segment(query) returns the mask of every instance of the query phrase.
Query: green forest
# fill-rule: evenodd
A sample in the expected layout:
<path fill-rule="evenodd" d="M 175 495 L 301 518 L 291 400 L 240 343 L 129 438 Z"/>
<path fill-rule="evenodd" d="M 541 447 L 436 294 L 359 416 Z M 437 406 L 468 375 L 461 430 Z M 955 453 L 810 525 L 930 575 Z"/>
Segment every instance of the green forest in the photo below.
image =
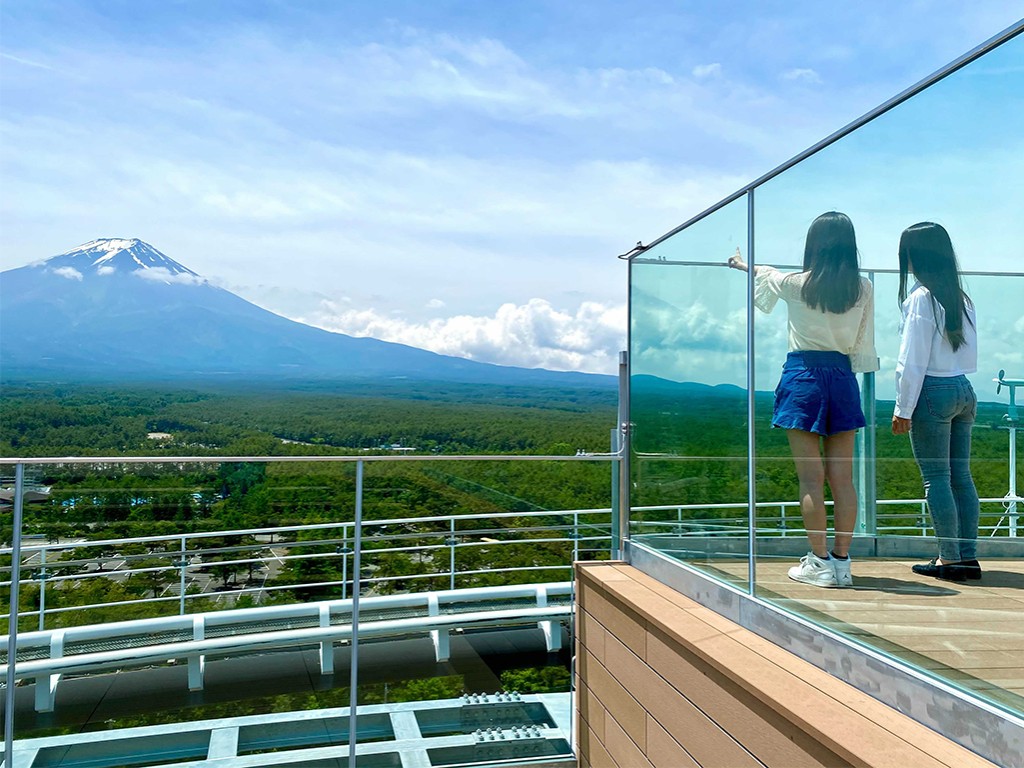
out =
<path fill-rule="evenodd" d="M 512 454 L 574 456 L 581 451 L 607 454 L 615 411 L 613 390 L 566 391 L 442 384 L 416 386 L 386 382 L 337 392 L 316 388 L 302 390 L 61 387 L 6 387 L 0 413 L 0 452 L 7 457 L 195 457 L 206 461 L 134 464 L 104 461 L 26 465 L 29 486 L 50 488 L 47 499 L 25 506 L 25 545 L 54 544 L 46 563 L 27 561 L 29 576 L 47 583 L 22 589 L 23 628 L 37 628 L 36 613 L 44 603 L 46 628 L 179 612 L 181 565 L 187 561 L 187 611 L 342 597 L 351 579 L 352 529 L 313 527 L 353 521 L 357 496 L 353 461 L 295 461 L 302 456 L 366 456 L 362 498 L 364 575 L 374 577 L 373 594 L 567 579 L 572 557 L 607 557 L 609 514 L 517 516 L 526 513 L 610 507 L 612 464 L 608 461 L 390 461 L 411 454 L 423 456 Z M 311 527 L 277 535 L 237 534 L 181 541 L 181 535 L 285 526 Z M 281 457 L 290 461 L 218 462 L 216 456 Z M 138 537 L 167 537 L 159 541 L 95 545 L 89 542 Z M 572 524 L 590 525 L 588 540 L 573 539 Z M 10 542 L 10 516 L 4 516 L 0 536 Z M 70 612 L 60 608 L 120 604 Z M 402 524 L 374 525 L 375 521 L 405 519 Z M 9 465 L 2 484 L 9 488 L 13 469 Z"/>
<path fill-rule="evenodd" d="M 34 583 L 22 590 L 25 629 L 36 628 L 42 603 L 47 627 L 179 612 L 183 571 L 189 611 L 341 597 L 351 581 L 351 527 L 357 498 L 354 461 L 302 461 L 300 457 L 366 457 L 362 499 L 365 577 L 373 579 L 373 594 L 566 579 L 571 559 L 608 557 L 609 512 L 574 514 L 571 510 L 610 508 L 615 465 L 606 459 L 577 460 L 577 453 L 607 454 L 617 411 L 613 389 L 569 390 L 386 381 L 333 389 L 317 385 L 299 389 L 130 387 L 5 386 L 0 415 L 0 453 L 7 457 L 176 457 L 167 463 L 59 462 L 25 466 L 29 486 L 50 488 L 46 498 L 25 507 L 26 544 L 52 543 L 47 561 L 26 563 Z M 741 391 L 694 390 L 664 385 L 634 388 L 633 506 L 692 505 L 688 510 L 634 510 L 637 521 L 701 521 L 746 528 L 747 471 L 746 401 Z M 759 394 L 756 400 L 756 493 L 759 501 L 795 501 L 796 480 L 784 433 L 770 428 L 771 396 Z M 1003 497 L 1007 488 L 1007 432 L 1002 426 L 1003 405 L 984 404 L 974 434 L 974 473 L 981 497 Z M 919 498 L 923 487 L 907 439 L 877 429 L 877 494 L 880 499 Z M 565 455 L 565 461 L 441 461 L 445 455 Z M 197 533 L 306 526 L 274 535 L 243 533 L 181 540 Z M 919 505 L 886 508 L 895 523 L 919 524 Z M 163 536 L 159 541 L 96 545 L 94 541 Z M 279 458 L 261 463 L 216 460 L 217 456 Z M 892 404 L 878 403 L 878 421 L 886 427 Z M 983 526 L 998 520 L 998 505 L 988 505 Z M 10 542 L 10 517 L 4 514 L 0 536 Z M 768 531 L 775 525 L 767 509 L 758 525 Z M 117 607 L 70 611 L 61 608 L 112 604 Z M 2 484 L 10 488 L 13 470 L 8 464 Z M 735 508 L 701 509 L 712 504 L 732 504 Z M 435 456 L 438 461 L 392 459 Z"/>

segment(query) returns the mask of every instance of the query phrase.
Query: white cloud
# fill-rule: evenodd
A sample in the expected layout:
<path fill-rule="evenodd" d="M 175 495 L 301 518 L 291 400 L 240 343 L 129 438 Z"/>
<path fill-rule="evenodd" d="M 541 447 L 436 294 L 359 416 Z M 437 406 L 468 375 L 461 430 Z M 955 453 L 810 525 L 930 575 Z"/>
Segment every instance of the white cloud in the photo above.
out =
<path fill-rule="evenodd" d="M 780 77 L 784 80 L 800 82 L 810 84 L 820 84 L 823 82 L 821 77 L 814 69 L 806 68 L 795 68 L 783 72 Z"/>
<path fill-rule="evenodd" d="M 67 266 L 58 268 L 52 270 L 53 274 L 72 280 L 82 281 L 83 277 L 82 273 L 72 267 Z"/>
<path fill-rule="evenodd" d="M 721 75 L 722 71 L 721 63 L 716 62 L 712 63 L 695 66 L 692 70 L 693 77 L 700 79 Z"/>
<path fill-rule="evenodd" d="M 97 268 L 97 274 L 101 276 L 107 276 L 116 273 L 116 268 L 112 266 L 102 265 Z"/>
<path fill-rule="evenodd" d="M 444 301 L 436 298 L 433 298 L 428 301 L 425 306 L 429 309 L 435 309 L 442 308 L 447 305 Z"/>
<path fill-rule="evenodd" d="M 50 71 L 56 71 L 54 67 L 38 62 L 16 56 L 6 53 L 0 52 L 0 58 L 1 58 L 29 67 L 37 68 Z"/>
<path fill-rule="evenodd" d="M 159 282 L 170 284 L 197 285 L 203 284 L 207 282 L 205 278 L 187 273 L 181 273 L 173 274 L 167 269 L 163 267 L 152 267 L 145 269 L 137 269 L 132 274 L 144 280 Z"/>
<path fill-rule="evenodd" d="M 331 302 L 324 302 L 313 316 L 296 319 L 331 331 L 411 345 L 443 354 L 496 364 L 612 374 L 616 369 L 618 352 L 625 343 L 625 305 L 609 306 L 594 302 L 584 302 L 574 311 L 560 310 L 544 299 L 534 298 L 522 305 L 504 304 L 491 316 L 462 315 L 417 322 L 371 309 L 361 310 L 348 309 Z"/>
<path fill-rule="evenodd" d="M 499 24 L 468 29 L 449 18 L 429 33 L 397 20 L 392 28 L 354 28 L 339 39 L 322 13 L 299 47 L 288 24 L 230 23 L 205 37 L 192 35 L 190 17 L 172 18 L 159 49 L 144 43 L 129 47 L 96 45 L 102 37 L 41 23 L 36 39 L 19 35 L 17 57 L 52 63 L 75 78 L 53 77 L 37 67 L 13 68 L 0 131 L 6 148 L 0 170 L 19 191 L 0 206 L 4 267 L 20 265 L 22 258 L 53 254 L 106 231 L 135 234 L 221 284 L 273 287 L 236 291 L 293 316 L 308 314 L 323 296 L 350 296 L 352 304 L 390 318 L 397 309 L 414 326 L 444 312 L 483 319 L 502 303 L 525 307 L 538 295 L 559 305 L 571 293 L 613 307 L 624 293 L 625 269 L 612 256 L 670 229 L 947 60 L 995 21 L 979 22 L 977 9 L 958 12 L 959 23 L 939 25 L 950 37 L 938 48 L 931 28 L 916 28 L 914 44 L 894 47 L 860 28 L 862 14 L 787 6 L 787 11 L 762 11 L 795 23 L 730 25 L 709 11 L 701 29 L 658 27 L 647 45 L 624 51 L 593 46 L 546 25 L 528 42 Z M 807 32 L 825 19 L 839 31 L 832 47 L 807 46 Z M 795 211 L 793 231 L 806 229 L 805 211 L 791 204 L 799 189 L 773 197 Z M 782 87 L 781 76 L 799 84 L 819 81 L 825 73 L 830 89 Z M 988 247 L 974 250 L 993 264 L 1013 249 Z M 876 168 L 846 175 L 873 182 L 870 200 L 878 200 Z"/>

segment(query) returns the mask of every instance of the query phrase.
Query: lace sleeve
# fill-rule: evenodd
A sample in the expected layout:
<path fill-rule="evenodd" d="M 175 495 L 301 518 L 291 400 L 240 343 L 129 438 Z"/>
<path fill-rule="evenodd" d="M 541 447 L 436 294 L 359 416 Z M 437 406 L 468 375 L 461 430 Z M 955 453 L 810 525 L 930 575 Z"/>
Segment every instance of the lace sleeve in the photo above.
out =
<path fill-rule="evenodd" d="M 880 366 L 875 346 L 873 292 L 872 283 L 864 278 L 862 282 L 862 289 L 866 294 L 866 299 L 863 306 L 863 313 L 854 345 L 850 355 L 853 372 L 871 372 L 879 370 Z"/>
<path fill-rule="evenodd" d="M 781 296 L 784 274 L 773 267 L 767 266 L 758 266 L 755 273 L 754 302 L 755 307 L 765 313 L 770 313 Z"/>

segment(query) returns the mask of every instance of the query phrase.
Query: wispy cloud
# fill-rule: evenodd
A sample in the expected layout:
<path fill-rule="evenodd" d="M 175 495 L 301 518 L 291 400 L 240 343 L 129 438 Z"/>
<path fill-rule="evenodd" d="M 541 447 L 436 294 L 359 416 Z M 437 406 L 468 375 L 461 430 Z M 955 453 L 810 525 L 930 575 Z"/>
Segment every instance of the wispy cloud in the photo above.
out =
<path fill-rule="evenodd" d="M 152 267 L 145 269 L 138 269 L 132 272 L 134 276 L 147 281 L 158 282 L 169 284 L 194 285 L 204 284 L 206 280 L 199 276 L 187 273 L 172 273 L 167 269 L 163 267 Z"/>
<path fill-rule="evenodd" d="M 24 66 L 36 68 L 51 71 L 56 71 L 56 68 L 40 62 L 31 60 L 6 53 L 0 51 L 0 58 L 8 60 Z"/>
<path fill-rule="evenodd" d="M 716 62 L 714 63 L 704 64 L 696 66 L 691 70 L 694 77 L 701 79 L 721 75 L 722 71 L 721 63 Z"/>
<path fill-rule="evenodd" d="M 794 81 L 809 84 L 820 84 L 823 82 L 821 77 L 814 69 L 808 68 L 795 68 L 785 71 L 780 75 L 781 79 L 788 81 Z"/>
<path fill-rule="evenodd" d="M 51 270 L 53 274 L 57 275 L 64 278 L 77 281 L 83 281 L 83 276 L 81 272 L 69 266 L 56 268 Z"/>

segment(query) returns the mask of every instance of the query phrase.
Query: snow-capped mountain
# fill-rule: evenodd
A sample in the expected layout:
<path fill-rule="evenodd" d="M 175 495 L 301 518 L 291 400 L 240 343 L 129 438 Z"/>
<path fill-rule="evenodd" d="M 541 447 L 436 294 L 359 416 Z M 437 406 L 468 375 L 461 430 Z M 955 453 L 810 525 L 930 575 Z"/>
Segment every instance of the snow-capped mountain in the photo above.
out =
<path fill-rule="evenodd" d="M 87 274 L 94 274 L 98 276 L 108 276 L 119 272 L 125 274 L 137 273 L 145 278 L 168 282 L 204 282 L 199 275 L 170 258 L 149 244 L 137 239 L 107 238 L 92 241 L 59 255 L 36 263 L 30 266 L 42 268 L 70 279 L 79 279 Z"/>
<path fill-rule="evenodd" d="M 304 379 L 393 376 L 472 382 L 605 385 L 611 377 L 489 365 L 368 338 L 356 338 L 304 325 L 267 311 L 212 283 L 139 239 L 98 239 L 54 257 L 0 273 L 0 375 L 6 380 L 30 378 L 60 379 L 102 378 L 107 380 L 237 378 L 250 382 L 273 378 Z"/>

